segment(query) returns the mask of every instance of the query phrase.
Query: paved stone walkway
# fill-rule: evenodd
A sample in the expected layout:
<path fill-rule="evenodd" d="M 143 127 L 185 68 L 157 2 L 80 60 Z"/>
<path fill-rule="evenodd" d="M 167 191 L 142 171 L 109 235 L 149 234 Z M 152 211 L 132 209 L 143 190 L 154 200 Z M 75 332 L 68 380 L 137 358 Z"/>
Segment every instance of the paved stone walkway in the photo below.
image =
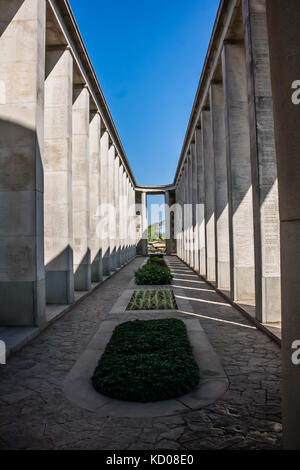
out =
<path fill-rule="evenodd" d="M 86 299 L 12 357 L 5 366 L 0 366 L 0 449 L 104 449 L 108 450 L 143 449 L 191 449 L 275 449 L 281 447 L 281 428 L 279 383 L 280 377 L 280 350 L 276 344 L 253 326 L 236 310 L 228 304 L 191 270 L 175 257 L 168 257 L 174 273 L 173 284 L 182 290 L 182 296 L 190 300 L 193 311 L 176 313 L 180 317 L 192 316 L 199 319 L 217 353 L 230 380 L 229 390 L 217 402 L 199 411 L 190 411 L 183 415 L 164 418 L 99 418 L 69 402 L 62 393 L 62 384 L 65 377 L 96 332 L 102 320 L 115 318 L 109 312 L 123 289 L 127 288 L 137 267 L 142 263 L 143 258 L 137 258 L 105 283 Z M 122 321 L 132 317 L 132 313 L 122 315 Z"/>

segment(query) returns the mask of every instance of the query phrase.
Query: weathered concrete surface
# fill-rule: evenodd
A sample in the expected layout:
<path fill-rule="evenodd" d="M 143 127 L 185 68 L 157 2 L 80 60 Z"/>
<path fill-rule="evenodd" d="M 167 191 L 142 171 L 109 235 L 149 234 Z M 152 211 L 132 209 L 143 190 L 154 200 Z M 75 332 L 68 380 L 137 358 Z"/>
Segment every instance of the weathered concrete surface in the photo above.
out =
<path fill-rule="evenodd" d="M 213 83 L 210 87 L 210 103 L 214 161 L 215 177 L 215 229 L 216 251 L 216 284 L 219 289 L 230 291 L 230 261 L 229 242 L 228 197 L 227 172 L 226 151 L 225 128 L 225 119 L 224 96 L 223 85 L 219 83 Z"/>
<path fill-rule="evenodd" d="M 101 282 L 103 274 L 102 259 L 102 250 L 100 233 L 99 229 L 100 217 L 99 211 L 101 202 L 100 194 L 102 182 L 100 164 L 100 149 L 101 127 L 101 119 L 99 113 L 94 111 L 90 113 L 89 136 L 89 150 L 90 154 L 89 175 L 89 213 L 90 235 L 91 263 L 91 276 L 92 282 Z"/>
<path fill-rule="evenodd" d="M 25 4 L 19 0 L 13 0 L 9 2 L 1 2 L 0 69 L 0 159 L 1 163 L 0 182 L 0 292 L 1 299 L 0 314 L 0 325 L 32 326 L 43 324 L 45 317 L 45 280 L 44 257 L 43 204 L 43 177 L 42 173 L 44 126 L 44 114 L 45 44 L 45 3 L 28 0 Z"/>
<path fill-rule="evenodd" d="M 235 44 L 224 44 L 222 56 L 222 63 L 224 87 L 225 109 L 226 149 L 228 171 L 229 201 L 230 258 L 232 299 L 236 301 L 250 301 L 255 299 L 254 266 L 253 206 L 252 199 L 252 190 L 249 124 L 245 53 L 243 45 Z"/>
<path fill-rule="evenodd" d="M 204 165 L 203 148 L 201 128 L 197 128 L 195 132 L 195 151 L 197 162 L 197 204 L 198 204 L 196 217 L 197 219 L 198 230 L 199 240 L 199 273 L 205 277 L 207 272 L 206 263 L 206 250 L 205 227 L 205 212 L 204 208 L 205 202 L 205 196 L 204 173 Z"/>
<path fill-rule="evenodd" d="M 73 228 L 74 270 L 74 278 L 75 290 L 89 290 L 91 283 L 91 267 L 89 209 L 89 130 L 90 108 L 90 98 L 88 89 L 84 86 L 75 86 L 73 94 L 73 110 L 72 131 L 73 135 L 72 144 L 72 166 Z"/>
<path fill-rule="evenodd" d="M 107 186 L 108 194 L 108 198 L 109 210 L 108 214 L 109 218 L 109 233 L 110 259 L 110 270 L 115 272 L 116 268 L 116 222 L 115 199 L 115 176 L 114 178 L 115 164 L 116 150 L 114 145 L 110 145 L 108 152 L 108 188 Z"/>
<path fill-rule="evenodd" d="M 0 445 L 2 449 L 32 448 L 37 449 L 182 449 L 274 449 L 280 447 L 281 432 L 279 383 L 280 367 L 280 352 L 276 344 L 255 328 L 238 312 L 217 295 L 211 288 L 175 257 L 170 257 L 169 261 L 174 271 L 174 285 L 180 286 L 183 298 L 187 296 L 195 312 L 178 312 L 178 318 L 199 318 L 204 329 L 219 356 L 230 381 L 229 390 L 220 400 L 202 410 L 188 412 L 184 415 L 161 418 L 101 418 L 70 403 L 64 396 L 62 390 L 63 381 L 98 329 L 102 320 L 118 320 L 121 318 L 108 313 L 121 289 L 126 288 L 138 266 L 143 262 L 143 258 L 137 258 L 80 304 L 10 359 L 6 366 L 0 366 Z M 126 321 L 127 316 L 123 314 L 121 321 Z"/>
<path fill-rule="evenodd" d="M 115 218 L 115 230 L 116 238 L 115 236 L 116 251 L 115 260 L 116 264 L 116 268 L 119 268 L 121 266 L 120 249 L 120 209 L 119 204 L 120 200 L 119 189 L 119 175 L 120 159 L 118 155 L 116 155 L 114 162 L 114 196 Z"/>
<path fill-rule="evenodd" d="M 73 88 L 73 60 L 70 50 L 52 49 L 46 52 L 45 108 L 44 151 L 44 240 L 46 275 L 46 302 L 52 304 L 71 304 L 74 300 L 73 246 L 73 216 L 72 193 L 72 110 Z"/>
<path fill-rule="evenodd" d="M 206 110 L 201 112 L 202 149 L 203 150 L 204 170 L 205 202 L 205 219 L 206 241 L 206 262 L 207 268 L 206 277 L 208 281 L 215 282 L 216 280 L 216 255 L 215 232 L 215 170 L 213 148 L 213 141 L 212 132 L 210 111 Z"/>
<path fill-rule="evenodd" d="M 102 246 L 102 261 L 103 275 L 109 275 L 111 271 L 110 266 L 110 248 L 109 241 L 110 221 L 108 215 L 109 192 L 108 185 L 108 156 L 109 136 L 107 130 L 102 133 L 100 144 L 100 161 L 101 183 L 100 200 L 101 204 L 100 209 L 100 223 Z"/>
<path fill-rule="evenodd" d="M 243 17 L 245 36 L 245 45 L 247 73 L 251 154 L 254 217 L 255 269 L 256 316 L 262 323 L 281 322 L 280 264 L 280 238 L 277 171 L 274 133 L 273 108 L 270 75 L 269 49 L 266 18 L 265 2 L 260 0 L 243 0 Z"/>
<path fill-rule="evenodd" d="M 283 380 L 282 384 L 284 445 L 286 449 L 300 449 L 300 435 L 299 431 L 300 415 L 300 402 L 299 398 L 300 380 L 300 367 L 292 363 L 291 358 L 293 341 L 300 339 L 300 319 L 299 315 L 300 295 L 299 285 L 300 281 L 300 189 L 299 140 L 300 110 L 295 99 L 299 97 L 299 81 L 295 89 L 291 86 L 300 76 L 300 3 L 296 0 L 290 0 L 288 8 L 282 9 L 282 2 L 275 0 L 267 1 L 267 14 L 269 34 L 271 72 L 274 112 L 274 119 L 278 174 L 281 229 L 282 297 L 282 358 Z"/>

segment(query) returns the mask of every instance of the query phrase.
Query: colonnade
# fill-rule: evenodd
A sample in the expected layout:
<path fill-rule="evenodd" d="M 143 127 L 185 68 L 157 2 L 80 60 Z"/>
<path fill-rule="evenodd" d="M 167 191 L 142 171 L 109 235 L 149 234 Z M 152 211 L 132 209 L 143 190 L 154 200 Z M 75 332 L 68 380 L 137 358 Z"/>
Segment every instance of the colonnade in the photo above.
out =
<path fill-rule="evenodd" d="M 232 301 L 254 316 L 256 324 L 278 325 L 282 319 L 283 410 L 284 442 L 286 448 L 300 448 L 299 436 L 300 408 L 299 394 L 300 382 L 299 365 L 292 352 L 300 345 L 299 286 L 300 275 L 299 182 L 299 149 L 300 11 L 299 0 L 290 0 L 284 8 L 281 0 L 221 0 L 173 184 L 159 187 L 137 186 L 112 118 L 67 0 L 0 0 L 0 77 L 0 326 L 41 326 L 47 322 L 47 305 L 71 305 L 77 292 L 85 292 L 131 260 L 137 254 L 147 255 L 147 193 L 165 194 L 167 237 L 166 254 L 176 254 Z"/>
<path fill-rule="evenodd" d="M 210 48 L 196 97 L 175 179 L 176 202 L 181 205 L 179 227 L 176 223 L 177 252 L 180 257 L 232 300 L 244 306 L 259 321 L 265 323 L 275 323 L 281 320 L 279 211 L 276 156 L 275 147 L 266 10 L 264 1 L 249 0 L 224 2 L 219 10 Z"/>
<path fill-rule="evenodd" d="M 13 0 L 1 3 L 0 72 L 0 180 L 0 297 L 0 326 L 39 326 L 46 322 L 46 304 L 73 304 L 75 291 L 89 291 L 92 285 L 101 281 L 135 256 L 135 181 L 100 87 L 85 50 L 68 2 L 37 0 Z"/>

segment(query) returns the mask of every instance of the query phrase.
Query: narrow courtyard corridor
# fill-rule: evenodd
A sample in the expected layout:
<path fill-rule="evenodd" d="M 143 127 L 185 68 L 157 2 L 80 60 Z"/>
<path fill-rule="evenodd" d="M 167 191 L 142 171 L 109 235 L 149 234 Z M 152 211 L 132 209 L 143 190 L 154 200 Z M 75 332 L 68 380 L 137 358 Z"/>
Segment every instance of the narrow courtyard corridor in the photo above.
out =
<path fill-rule="evenodd" d="M 131 311 L 118 316 L 110 313 L 114 304 L 133 281 L 134 272 L 144 261 L 145 257 L 138 257 L 102 284 L 91 294 L 9 359 L 7 366 L 0 366 L 0 449 L 133 449 L 137 450 L 148 449 L 275 449 L 281 447 L 280 382 L 280 349 L 276 343 L 250 323 L 242 314 L 223 299 L 203 280 L 175 256 L 168 256 L 167 260 L 174 276 L 172 283 L 178 297 L 189 301 L 191 308 L 185 311 L 179 310 L 171 317 L 185 318 L 190 316 L 199 320 L 217 353 L 229 379 L 229 390 L 214 403 L 197 411 L 190 411 L 169 417 L 135 418 L 100 417 L 71 403 L 65 396 L 62 389 L 64 379 L 87 346 L 104 320 L 116 320 L 120 322 L 136 318 L 143 318 L 141 314 Z M 157 318 L 156 314 L 150 312 L 143 317 Z M 159 316 L 164 317 L 163 311 Z"/>

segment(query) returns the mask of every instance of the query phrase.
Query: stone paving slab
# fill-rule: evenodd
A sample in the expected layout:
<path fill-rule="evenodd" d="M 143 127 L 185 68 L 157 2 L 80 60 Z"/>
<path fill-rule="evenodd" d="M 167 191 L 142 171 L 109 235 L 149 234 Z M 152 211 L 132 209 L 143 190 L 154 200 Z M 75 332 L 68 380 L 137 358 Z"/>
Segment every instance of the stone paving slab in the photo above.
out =
<path fill-rule="evenodd" d="M 96 334 L 86 349 L 67 376 L 63 386 L 64 393 L 70 401 L 101 416 L 139 417 L 140 418 L 169 416 L 195 409 L 199 409 L 212 403 L 225 393 L 228 387 L 228 379 L 218 358 L 198 320 L 192 319 L 184 319 L 196 362 L 198 365 L 201 379 L 196 389 L 189 393 L 179 398 L 149 403 L 127 402 L 109 398 L 95 391 L 91 383 L 91 376 L 115 328 L 120 322 L 104 321 Z"/>

